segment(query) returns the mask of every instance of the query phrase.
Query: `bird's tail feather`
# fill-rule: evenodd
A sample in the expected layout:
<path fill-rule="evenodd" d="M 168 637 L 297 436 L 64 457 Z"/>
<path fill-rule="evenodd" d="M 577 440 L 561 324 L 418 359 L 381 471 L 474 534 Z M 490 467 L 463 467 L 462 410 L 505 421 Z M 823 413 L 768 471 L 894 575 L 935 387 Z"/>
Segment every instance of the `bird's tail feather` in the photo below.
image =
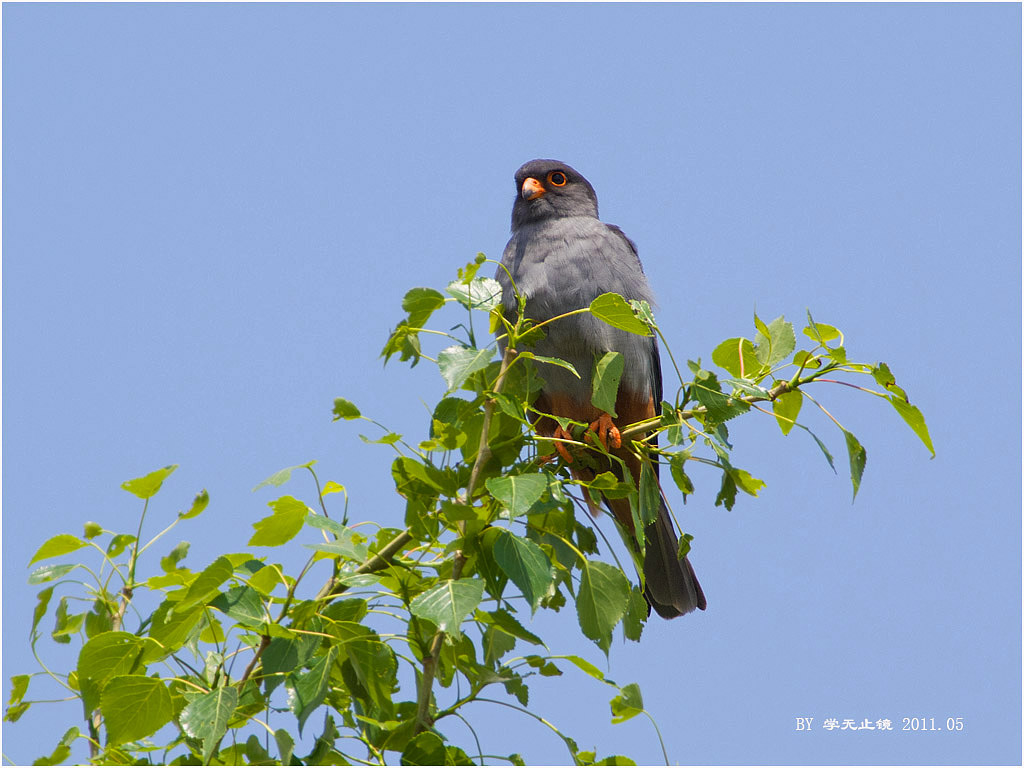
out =
<path fill-rule="evenodd" d="M 666 508 L 663 504 L 657 519 L 645 528 L 646 548 L 644 559 L 645 596 L 652 608 L 663 618 L 672 618 L 686 614 L 697 608 L 706 610 L 706 599 L 692 567 L 687 558 L 677 559 L 678 540 Z"/>

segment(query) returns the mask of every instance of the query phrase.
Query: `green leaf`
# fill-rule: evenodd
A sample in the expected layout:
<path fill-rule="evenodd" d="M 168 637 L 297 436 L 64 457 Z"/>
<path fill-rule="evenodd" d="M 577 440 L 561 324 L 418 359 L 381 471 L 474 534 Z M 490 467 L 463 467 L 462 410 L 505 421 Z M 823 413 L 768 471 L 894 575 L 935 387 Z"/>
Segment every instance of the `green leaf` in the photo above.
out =
<path fill-rule="evenodd" d="M 527 474 L 490 478 L 485 483 L 488 492 L 502 504 L 510 513 L 513 518 L 527 513 L 532 506 L 539 500 L 548 486 L 548 478 L 542 474 Z"/>
<path fill-rule="evenodd" d="M 254 492 L 264 487 L 270 486 L 279 487 L 288 481 L 295 470 L 302 469 L 308 469 L 317 463 L 315 459 L 304 464 L 287 467 L 277 471 L 267 478 L 255 486 L 252 490 Z M 337 409 L 337 404 L 340 399 L 336 399 L 335 404 Z"/>
<path fill-rule="evenodd" d="M 179 519 L 190 519 L 196 517 L 208 506 L 209 500 L 208 490 L 204 489 L 196 495 L 190 508 L 187 512 L 178 512 Z"/>
<path fill-rule="evenodd" d="M 76 727 L 72 727 L 66 731 L 52 753 L 48 756 L 43 758 L 39 758 L 33 761 L 33 765 L 59 765 L 64 764 L 71 754 L 71 744 L 80 737 L 80 730 Z"/>
<path fill-rule="evenodd" d="M 762 480 L 755 478 L 747 471 L 733 467 L 729 467 L 727 471 L 738 488 L 751 496 L 757 496 L 759 490 L 766 485 Z"/>
<path fill-rule="evenodd" d="M 500 628 L 507 634 L 535 645 L 545 646 L 540 637 L 525 629 L 515 617 L 503 608 L 494 611 L 478 613 L 478 619 Z"/>
<path fill-rule="evenodd" d="M 477 608 L 483 597 L 484 583 L 481 579 L 465 579 L 453 580 L 449 579 L 424 592 L 411 601 L 410 610 L 414 615 L 432 622 L 440 629 L 456 639 L 461 638 L 460 626 L 464 618 Z"/>
<path fill-rule="evenodd" d="M 690 455 L 690 451 L 682 451 L 671 454 L 669 464 L 672 477 L 676 485 L 685 496 L 694 493 L 694 488 L 693 483 L 685 471 L 685 464 Z"/>
<path fill-rule="evenodd" d="M 494 351 L 489 348 L 480 349 L 459 345 L 453 345 L 438 353 L 437 362 L 441 374 L 447 383 L 449 392 L 456 390 L 462 386 L 471 374 L 487 367 L 494 355 Z"/>
<path fill-rule="evenodd" d="M 320 644 L 321 640 L 318 636 L 307 636 L 296 639 L 279 637 L 272 638 L 261 659 L 266 688 L 268 694 L 282 682 L 286 676 L 306 664 Z"/>
<path fill-rule="evenodd" d="M 151 736 L 172 719 L 173 709 L 170 692 L 161 680 L 141 675 L 123 675 L 110 678 L 103 690 L 100 706 L 106 729 L 108 747 Z"/>
<path fill-rule="evenodd" d="M 33 615 L 32 632 L 34 633 L 39 623 L 45 614 L 50 600 L 52 596 L 55 587 L 52 586 L 39 592 L 37 596 L 37 603 L 34 610 Z"/>
<path fill-rule="evenodd" d="M 275 741 L 279 751 L 279 763 L 283 766 L 291 765 L 294 746 L 294 740 L 290 734 L 284 729 L 279 729 L 274 732 Z"/>
<path fill-rule="evenodd" d="M 484 631 L 481 642 L 485 663 L 489 665 L 496 665 L 501 658 L 516 646 L 516 638 L 500 629 L 494 626 L 490 626 Z"/>
<path fill-rule="evenodd" d="M 855 499 L 859 488 L 866 462 L 866 451 L 853 434 L 849 431 L 843 430 L 848 451 L 853 489 L 853 498 Z"/>
<path fill-rule="evenodd" d="M 109 557 L 116 557 L 123 553 L 125 549 L 136 541 L 136 536 L 129 534 L 124 533 L 113 536 L 108 544 L 106 552 Z"/>
<path fill-rule="evenodd" d="M 840 346 L 843 342 L 843 336 L 841 332 L 833 326 L 822 323 L 816 323 L 813 319 L 809 310 L 807 312 L 808 326 L 803 329 L 803 334 L 822 345 L 826 347 L 828 342 L 838 338 L 840 341 Z"/>
<path fill-rule="evenodd" d="M 126 481 L 120 485 L 125 490 L 133 494 L 142 499 L 148 499 L 155 495 L 160 489 L 164 480 L 177 469 L 178 464 L 166 466 L 141 477 Z"/>
<path fill-rule="evenodd" d="M 795 351 L 795 334 L 792 324 L 786 321 L 784 316 L 777 317 L 766 326 L 755 314 L 755 323 L 760 329 L 754 340 L 755 352 L 758 360 L 768 367 L 772 367 L 786 359 Z"/>
<path fill-rule="evenodd" d="M 222 759 L 234 761 L 240 764 L 257 765 L 269 765 L 276 764 L 259 739 L 255 734 L 251 734 L 242 746 L 236 742 L 222 750 L 219 755 Z M 246 759 L 246 763 L 237 758 L 239 748 Z"/>
<path fill-rule="evenodd" d="M 722 474 L 722 479 L 720 489 L 716 497 L 715 506 L 723 506 L 730 511 L 734 508 L 737 488 L 734 478 L 726 468 Z"/>
<path fill-rule="evenodd" d="M 102 526 L 97 523 L 89 521 L 84 524 L 84 537 L 89 540 L 90 540 L 103 533 L 104 530 Z"/>
<path fill-rule="evenodd" d="M 324 497 L 330 494 L 340 492 L 347 493 L 345 486 L 332 480 L 325 483 L 321 492 L 321 497 Z"/>
<path fill-rule="evenodd" d="M 596 642 L 606 653 L 611 641 L 611 633 L 615 626 L 624 615 L 628 605 L 630 593 L 629 582 L 620 570 L 608 564 L 597 561 L 583 560 L 581 570 L 581 579 L 577 596 L 577 613 L 580 626 L 585 636 Z"/>
<path fill-rule="evenodd" d="M 659 483 L 650 461 L 643 461 L 639 483 L 639 512 L 640 520 L 645 526 L 654 522 L 657 518 L 661 508 L 661 496 Z"/>
<path fill-rule="evenodd" d="M 16 705 L 20 703 L 27 691 L 31 676 L 22 674 L 23 675 L 16 675 L 11 677 L 12 688 L 8 703 L 8 706 Z"/>
<path fill-rule="evenodd" d="M 619 352 L 606 352 L 603 357 L 595 363 L 592 380 L 592 404 L 597 408 L 614 417 L 618 417 L 615 408 L 619 385 L 624 369 L 624 356 Z"/>
<path fill-rule="evenodd" d="M 397 661 L 391 648 L 384 643 L 372 637 L 361 637 L 348 640 L 344 645 L 344 651 L 357 679 L 365 690 L 371 702 L 382 708 L 390 706 L 392 693 L 397 684 Z"/>
<path fill-rule="evenodd" d="M 287 676 L 286 686 L 288 690 L 288 706 L 298 719 L 300 736 L 306 720 L 323 702 L 329 687 L 331 670 L 337 651 L 337 646 L 331 646 L 326 654 L 321 657 L 307 673 L 293 673 Z"/>
<path fill-rule="evenodd" d="M 611 471 L 606 471 L 599 474 L 590 482 L 585 485 L 595 491 L 599 491 L 605 498 L 612 499 L 618 499 L 627 498 L 634 490 L 633 484 L 620 481 Z"/>
<path fill-rule="evenodd" d="M 59 534 L 50 538 L 38 549 L 29 562 L 29 565 L 44 559 L 61 556 L 77 550 L 87 545 L 86 542 L 70 534 Z"/>
<path fill-rule="evenodd" d="M 649 325 L 657 327 L 655 321 L 653 311 L 650 305 L 647 301 L 639 300 L 630 300 L 629 304 L 639 319 Z"/>
<path fill-rule="evenodd" d="M 545 661 L 542 657 L 536 656 L 525 657 L 532 667 L 537 668 L 540 675 L 546 677 L 555 677 L 562 676 L 563 673 L 560 668 L 550 661 Z M 541 663 L 536 663 L 538 659 Z"/>
<path fill-rule="evenodd" d="M 179 722 L 187 735 L 202 742 L 203 763 L 208 765 L 211 757 L 227 730 L 228 722 L 238 703 L 238 689 L 231 685 L 217 688 L 209 693 L 185 692 L 185 698 L 188 703 L 179 715 Z"/>
<path fill-rule="evenodd" d="M 79 653 L 76 671 L 85 709 L 90 712 L 99 706 L 101 694 L 107 683 L 112 677 L 130 674 L 136 670 L 143 648 L 144 640 L 130 633 L 117 631 L 103 633 L 91 639 L 84 645 Z"/>
<path fill-rule="evenodd" d="M 740 337 L 734 337 L 721 342 L 712 353 L 712 359 L 714 363 L 727 371 L 734 377 L 752 379 L 756 378 L 762 367 L 755 354 L 754 344 L 748 339 Z"/>
<path fill-rule="evenodd" d="M 836 365 L 846 365 L 848 361 L 846 351 L 843 345 L 829 350 L 828 355 Z"/>
<path fill-rule="evenodd" d="M 591 314 L 606 323 L 616 328 L 641 336 L 652 336 L 649 326 L 637 317 L 629 303 L 620 295 L 616 293 L 605 293 L 594 299 L 589 306 Z"/>
<path fill-rule="evenodd" d="M 54 630 L 50 633 L 54 640 L 61 643 L 66 643 L 70 642 L 70 635 L 77 633 L 81 628 L 86 614 L 68 614 L 68 597 L 62 597 L 58 605 Z"/>
<path fill-rule="evenodd" d="M 461 747 L 451 745 L 446 747 L 446 765 L 463 766 L 471 766 L 476 765 Z"/>
<path fill-rule="evenodd" d="M 447 755 L 444 743 L 438 735 L 429 731 L 420 733 L 410 740 L 401 756 L 401 765 L 416 766 L 443 766 L 447 764 L 446 759 Z"/>
<path fill-rule="evenodd" d="M 915 406 L 891 394 L 887 399 L 919 438 L 934 458 L 935 452 L 925 420 L 920 410 Z"/>
<path fill-rule="evenodd" d="M 311 514 L 306 517 L 306 524 L 312 527 L 325 530 L 333 534 L 335 540 L 325 544 L 305 546 L 361 562 L 365 560 L 368 554 L 368 546 L 364 543 L 362 534 L 322 515 Z"/>
<path fill-rule="evenodd" d="M 400 494 L 405 495 L 413 489 L 409 487 L 411 483 L 418 483 L 426 486 L 434 492 L 442 490 L 444 481 L 443 477 L 433 465 L 427 464 L 407 456 L 398 456 L 395 461 L 392 468 L 392 474 L 396 483 L 396 488 Z"/>
<path fill-rule="evenodd" d="M 626 721 L 642 713 L 644 709 L 640 687 L 635 683 L 630 683 L 620 689 L 620 694 L 612 699 L 610 703 L 612 714 L 612 724 L 618 724 Z"/>
<path fill-rule="evenodd" d="M 85 617 L 85 628 L 87 639 L 91 639 L 103 633 L 108 632 L 113 630 L 113 617 L 111 613 L 111 605 L 100 599 L 94 601 L 92 609 Z"/>
<path fill-rule="evenodd" d="M 306 517 L 310 510 L 304 503 L 290 496 L 286 495 L 268 503 L 275 513 L 253 524 L 256 532 L 247 543 L 251 546 L 279 546 L 292 539 L 302 528 Z"/>
<path fill-rule="evenodd" d="M 768 389 L 744 379 L 728 378 L 721 380 L 721 384 L 730 386 L 735 390 L 732 394 L 741 396 L 768 397 L 770 393 Z"/>
<path fill-rule="evenodd" d="M 334 420 L 353 420 L 361 417 L 361 412 L 355 404 L 344 398 L 335 398 L 333 408 Z"/>
<path fill-rule="evenodd" d="M 606 678 L 599 668 L 577 655 L 566 655 L 551 657 L 564 659 L 572 663 L 585 673 L 595 679 L 602 682 L 607 682 Z"/>
<path fill-rule="evenodd" d="M 603 758 L 593 763 L 596 766 L 635 766 L 637 763 L 627 756 L 617 755 L 611 755 Z"/>
<path fill-rule="evenodd" d="M 715 374 L 701 369 L 695 376 L 691 389 L 692 396 L 703 406 L 707 409 L 707 416 L 715 423 L 721 423 L 737 416 L 749 410 L 749 405 L 738 398 L 732 398 L 722 392 L 720 384 Z"/>
<path fill-rule="evenodd" d="M 226 592 L 218 595 L 209 601 L 209 605 L 222 612 L 241 625 L 258 630 L 268 619 L 259 594 L 256 590 L 248 586 L 236 586 Z"/>
<path fill-rule="evenodd" d="M 173 601 L 165 600 L 154 613 L 148 636 L 161 645 L 160 654 L 165 655 L 179 649 L 193 633 L 204 613 L 204 606 L 198 605 L 186 611 L 175 611 L 176 605 Z"/>
<path fill-rule="evenodd" d="M 351 542 L 342 540 L 323 543 L 304 545 L 305 547 L 313 550 L 321 554 L 317 556 L 318 559 L 329 558 L 339 558 L 360 563 L 364 560 L 367 549 L 366 545 L 362 545 L 358 547 L 354 547 Z M 364 553 L 362 557 L 357 554 L 360 552 Z"/>
<path fill-rule="evenodd" d="M 690 534 L 686 533 L 682 533 L 679 537 L 677 551 L 677 559 L 681 560 L 687 556 L 691 548 L 691 543 L 694 537 Z"/>
<path fill-rule="evenodd" d="M 552 567 L 548 557 L 539 546 L 532 541 L 520 537 L 508 531 L 502 531 L 494 541 L 493 550 L 494 558 L 500 568 L 521 591 L 534 612 L 541 600 L 547 593 L 553 580 Z"/>
<path fill-rule="evenodd" d="M 61 564 L 59 565 L 51 565 L 41 566 L 33 571 L 28 578 L 28 583 L 31 585 L 41 584 L 61 578 L 79 566 L 75 564 Z"/>
<path fill-rule="evenodd" d="M 505 680 L 503 684 L 505 689 L 508 694 L 515 697 L 523 707 L 527 707 L 529 702 L 529 691 L 527 686 L 521 676 L 516 675 L 511 679 Z"/>
<path fill-rule="evenodd" d="M 248 579 L 247 584 L 262 595 L 269 596 L 279 585 L 283 584 L 287 585 L 280 567 L 266 566 L 255 573 Z"/>
<path fill-rule="evenodd" d="M 382 444 L 391 445 L 401 441 L 402 435 L 398 433 L 390 432 L 377 439 L 373 439 L 361 434 L 359 436 L 362 441 L 367 444 Z"/>
<path fill-rule="evenodd" d="M 817 355 L 813 355 L 810 351 L 801 349 L 796 351 L 792 360 L 792 364 L 800 368 L 816 369 L 821 367 L 821 361 Z"/>
<path fill-rule="evenodd" d="M 625 637 L 631 641 L 638 642 L 641 638 L 645 623 L 648 616 L 649 607 L 641 591 L 635 587 L 631 587 L 630 597 L 626 613 L 623 619 L 623 629 Z"/>
<path fill-rule="evenodd" d="M 162 569 L 167 573 L 172 573 L 178 569 L 178 563 L 186 557 L 190 548 L 190 543 L 186 541 L 181 541 L 173 548 L 166 557 L 161 558 L 160 563 Z"/>
<path fill-rule="evenodd" d="M 803 396 L 801 390 L 790 390 L 778 396 L 772 403 L 772 409 L 782 433 L 786 436 L 794 426 L 802 406 Z"/>
<path fill-rule="evenodd" d="M 870 366 L 870 372 L 875 381 L 892 395 L 905 401 L 909 401 L 905 391 L 896 384 L 894 376 L 886 363 L 881 362 L 874 366 Z"/>
<path fill-rule="evenodd" d="M 445 302 L 444 296 L 435 289 L 426 287 L 417 287 L 409 290 L 405 295 L 402 301 L 402 309 L 408 313 L 408 324 L 415 328 L 422 328 L 434 311 L 444 306 Z"/>
<path fill-rule="evenodd" d="M 234 570 L 231 563 L 226 557 L 222 556 L 215 560 L 194 578 L 184 597 L 177 603 L 176 611 L 182 611 L 198 604 L 205 604 L 209 600 L 220 593 L 220 586 L 232 576 Z"/>
<path fill-rule="evenodd" d="M 421 350 L 418 334 L 418 330 L 410 327 L 407 322 L 403 321 L 391 332 L 381 353 L 387 363 L 394 354 L 399 353 L 401 361 L 412 360 L 411 368 L 415 366 L 420 360 Z M 349 406 L 354 407 L 347 401 L 343 401 L 346 405 L 344 412 L 350 412 Z M 358 418 L 358 416 L 350 416 L 338 415 L 335 420 L 339 418 Z"/>
<path fill-rule="evenodd" d="M 502 292 L 500 284 L 492 278 L 478 277 L 468 283 L 461 281 L 452 281 L 446 288 L 446 292 L 467 308 L 489 312 L 501 304 Z"/>
<path fill-rule="evenodd" d="M 23 702 L 19 704 L 7 707 L 4 716 L 4 721 L 11 722 L 17 722 L 20 718 L 31 706 L 31 702 Z"/>
<path fill-rule="evenodd" d="M 530 359 L 539 362 L 556 366 L 561 367 L 573 373 L 578 378 L 582 378 L 574 366 L 566 361 L 557 358 L 537 355 L 529 351 L 520 351 L 519 356 L 525 359 Z"/>
<path fill-rule="evenodd" d="M 474 559 L 476 572 L 484 578 L 488 593 L 493 596 L 498 597 L 502 595 L 508 580 L 505 574 L 498 565 L 493 554 L 493 544 L 500 534 L 500 530 L 492 526 L 485 528 L 477 537 L 470 537 L 467 541 L 467 551 Z"/>

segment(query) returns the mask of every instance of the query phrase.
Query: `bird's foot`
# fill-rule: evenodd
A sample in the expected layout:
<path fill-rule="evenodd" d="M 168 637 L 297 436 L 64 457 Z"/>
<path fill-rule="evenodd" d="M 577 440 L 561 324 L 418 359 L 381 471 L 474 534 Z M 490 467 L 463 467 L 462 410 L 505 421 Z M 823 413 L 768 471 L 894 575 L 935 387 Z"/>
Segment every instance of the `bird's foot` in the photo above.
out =
<path fill-rule="evenodd" d="M 597 437 L 606 448 L 621 448 L 621 434 L 618 428 L 616 427 L 608 413 L 602 413 L 597 420 L 591 423 L 585 436 L 586 441 L 592 442 L 592 435 Z"/>
<path fill-rule="evenodd" d="M 554 445 L 556 450 L 566 463 L 572 463 L 573 459 L 567 446 L 560 441 L 563 440 L 573 440 L 575 439 L 571 433 L 557 425 L 552 436 L 555 441 Z"/>
<path fill-rule="evenodd" d="M 557 425 L 551 436 L 557 453 L 566 463 L 573 464 L 573 458 L 568 448 L 561 440 L 568 440 L 575 441 L 574 436 L 568 431 Z M 556 455 L 554 453 L 539 457 L 540 464 L 544 464 L 554 460 Z"/>

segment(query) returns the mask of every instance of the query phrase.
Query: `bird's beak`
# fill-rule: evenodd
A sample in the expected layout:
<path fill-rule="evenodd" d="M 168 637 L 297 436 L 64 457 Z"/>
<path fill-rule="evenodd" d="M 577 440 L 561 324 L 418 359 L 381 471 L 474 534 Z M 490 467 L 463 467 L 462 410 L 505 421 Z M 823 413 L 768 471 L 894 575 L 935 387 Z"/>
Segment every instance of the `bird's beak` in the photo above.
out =
<path fill-rule="evenodd" d="M 546 190 L 536 178 L 528 177 L 523 183 L 521 190 L 521 195 L 524 200 L 531 201 L 545 194 Z"/>

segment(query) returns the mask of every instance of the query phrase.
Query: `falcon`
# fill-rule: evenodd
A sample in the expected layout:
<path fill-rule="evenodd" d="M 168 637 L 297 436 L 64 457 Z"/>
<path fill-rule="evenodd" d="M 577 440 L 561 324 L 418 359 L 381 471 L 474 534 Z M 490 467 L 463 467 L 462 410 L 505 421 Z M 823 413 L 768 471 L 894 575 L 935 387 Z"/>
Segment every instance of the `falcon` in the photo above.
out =
<path fill-rule="evenodd" d="M 527 162 L 514 174 L 516 194 L 512 212 L 512 234 L 495 277 L 502 286 L 503 312 L 513 321 L 518 312 L 517 291 L 524 297 L 526 318 L 541 322 L 589 305 L 598 295 L 614 291 L 629 300 L 654 301 L 634 243 L 616 226 L 604 223 L 598 217 L 598 201 L 592 185 L 577 171 L 561 161 L 540 159 Z M 609 452 L 625 464 L 634 483 L 639 483 L 641 462 L 622 442 L 620 430 L 631 424 L 658 416 L 663 395 L 658 340 L 621 331 L 584 312 L 545 325 L 546 335 L 532 349 L 538 355 L 559 358 L 573 365 L 580 377 L 557 365 L 536 363 L 543 385 L 532 407 L 541 415 L 535 425 L 539 435 L 556 439 L 573 439 L 552 416 L 568 418 L 588 425 Z M 706 599 L 688 559 L 677 557 L 678 539 L 663 499 L 657 519 L 645 527 L 646 545 L 642 563 L 645 599 L 661 617 L 672 618 L 706 607 Z M 625 365 L 616 400 L 614 418 L 591 404 L 593 365 L 610 350 L 623 354 Z M 588 482 L 600 471 L 611 470 L 621 477 L 621 465 L 595 453 L 598 469 L 574 459 L 562 443 L 554 443 L 575 477 Z M 640 552 L 628 499 L 605 500 L 635 552 Z"/>

